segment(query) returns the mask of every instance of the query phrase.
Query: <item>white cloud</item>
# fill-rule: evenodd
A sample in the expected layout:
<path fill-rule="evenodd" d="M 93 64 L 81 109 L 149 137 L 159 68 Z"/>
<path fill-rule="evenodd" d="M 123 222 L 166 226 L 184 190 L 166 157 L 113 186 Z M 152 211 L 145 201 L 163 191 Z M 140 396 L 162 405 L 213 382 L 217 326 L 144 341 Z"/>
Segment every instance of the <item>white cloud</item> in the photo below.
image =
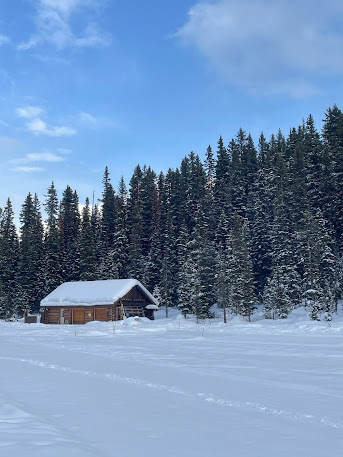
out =
<path fill-rule="evenodd" d="M 3 44 L 8 44 L 10 41 L 9 37 L 6 36 L 2 34 L 0 34 L 0 46 L 5 45 Z"/>
<path fill-rule="evenodd" d="M 111 119 L 107 117 L 102 117 L 104 116 L 97 117 L 87 112 L 83 111 L 79 112 L 76 118 L 80 125 L 91 129 L 109 128 L 113 128 L 117 127 L 117 125 L 114 120 Z"/>
<path fill-rule="evenodd" d="M 229 82 L 266 93 L 285 92 L 294 96 L 313 94 L 316 90 L 312 82 L 314 77 L 343 73 L 343 61 L 340 56 L 343 45 L 342 20 L 343 7 L 341 1 L 329 0 L 325 3 L 325 8 L 308 0 L 278 0 L 216 0 L 199 2 L 191 8 L 187 22 L 174 34 L 183 44 L 193 46 L 203 55 L 213 68 Z M 302 90 L 293 91 L 293 84 L 300 81 Z"/>
<path fill-rule="evenodd" d="M 25 164 L 35 162 L 41 162 L 56 163 L 61 162 L 66 160 L 66 158 L 62 156 L 47 150 L 45 150 L 45 151 L 37 153 L 27 153 L 22 157 L 12 159 L 8 161 L 8 163 L 13 164 Z"/>
<path fill-rule="evenodd" d="M 34 118 L 41 115 L 44 111 L 43 109 L 37 106 L 27 106 L 23 107 L 20 107 L 16 109 L 16 112 L 19 117 L 25 118 L 29 119 Z"/>
<path fill-rule="evenodd" d="M 40 172 L 44 171 L 44 168 L 40 167 L 33 167 L 23 166 L 19 166 L 11 169 L 13 170 L 11 171 L 15 171 L 29 173 Z"/>
<path fill-rule="evenodd" d="M 20 107 L 15 110 L 17 115 L 22 118 L 29 120 L 26 124 L 27 130 L 36 135 L 43 135 L 55 137 L 76 135 L 77 131 L 75 128 L 66 126 L 60 126 L 48 125 L 40 116 L 45 113 L 41 107 L 29 105 L 29 106 Z"/>
<path fill-rule="evenodd" d="M 70 127 L 62 126 L 52 126 L 48 127 L 46 123 L 40 118 L 35 118 L 26 124 L 27 129 L 31 132 L 36 135 L 43 135 L 55 137 L 75 135 L 77 133 L 76 129 Z"/>
<path fill-rule="evenodd" d="M 19 50 L 28 50 L 44 43 L 51 43 L 59 49 L 70 47 L 89 47 L 108 46 L 111 42 L 111 38 L 109 34 L 99 29 L 98 25 L 94 22 L 89 22 L 86 26 L 84 30 L 80 35 L 76 35 L 72 28 L 72 17 L 81 10 L 92 9 L 92 13 L 101 7 L 103 0 L 35 0 L 36 17 L 35 15 L 36 31 L 26 42 L 17 45 Z"/>
<path fill-rule="evenodd" d="M 36 153 L 31 153 L 27 154 L 27 159 L 31 161 L 37 161 L 54 162 L 58 162 L 63 161 L 66 159 L 65 158 L 51 152 L 47 151 L 46 152 Z"/>

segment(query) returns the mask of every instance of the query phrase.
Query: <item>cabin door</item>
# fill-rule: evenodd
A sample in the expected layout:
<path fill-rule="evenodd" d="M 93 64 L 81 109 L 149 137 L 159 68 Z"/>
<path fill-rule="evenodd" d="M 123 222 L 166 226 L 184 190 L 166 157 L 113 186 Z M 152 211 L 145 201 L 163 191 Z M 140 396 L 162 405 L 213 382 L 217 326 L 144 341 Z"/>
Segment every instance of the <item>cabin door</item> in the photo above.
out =
<path fill-rule="evenodd" d="M 62 309 L 60 311 L 60 324 L 64 324 L 65 323 L 64 320 L 64 311 L 66 310 Z"/>

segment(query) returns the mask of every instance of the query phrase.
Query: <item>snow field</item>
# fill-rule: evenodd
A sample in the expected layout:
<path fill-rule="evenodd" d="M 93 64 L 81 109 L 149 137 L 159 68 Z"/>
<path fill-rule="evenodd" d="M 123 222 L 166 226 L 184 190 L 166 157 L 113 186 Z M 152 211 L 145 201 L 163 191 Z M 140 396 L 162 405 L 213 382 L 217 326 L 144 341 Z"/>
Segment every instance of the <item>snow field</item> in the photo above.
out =
<path fill-rule="evenodd" d="M 160 318 L 154 321 L 129 319 L 118 323 L 93 322 L 84 326 L 56 326 L 0 322 L 0 455 L 6 457 L 32 456 L 95 457 L 161 457 L 187 456 L 192 457 L 221 457 L 228 456 L 251 457 L 294 456 L 309 457 L 340 456 L 343 443 L 343 319 L 338 318 L 330 323 L 310 322 L 300 309 L 287 321 L 256 321 L 250 324 L 234 318 L 225 325 L 218 319 L 197 324 L 191 319 L 185 320 L 171 310 L 170 320 Z"/>

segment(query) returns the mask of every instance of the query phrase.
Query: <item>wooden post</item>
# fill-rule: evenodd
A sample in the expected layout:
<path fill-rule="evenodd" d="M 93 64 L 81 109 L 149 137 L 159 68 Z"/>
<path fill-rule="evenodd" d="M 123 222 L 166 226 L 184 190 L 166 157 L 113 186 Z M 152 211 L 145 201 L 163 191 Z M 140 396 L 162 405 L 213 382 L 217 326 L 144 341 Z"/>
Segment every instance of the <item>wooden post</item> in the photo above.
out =
<path fill-rule="evenodd" d="M 126 318 L 123 305 L 122 301 L 120 300 L 121 309 L 122 315 L 122 320 L 124 320 Z"/>

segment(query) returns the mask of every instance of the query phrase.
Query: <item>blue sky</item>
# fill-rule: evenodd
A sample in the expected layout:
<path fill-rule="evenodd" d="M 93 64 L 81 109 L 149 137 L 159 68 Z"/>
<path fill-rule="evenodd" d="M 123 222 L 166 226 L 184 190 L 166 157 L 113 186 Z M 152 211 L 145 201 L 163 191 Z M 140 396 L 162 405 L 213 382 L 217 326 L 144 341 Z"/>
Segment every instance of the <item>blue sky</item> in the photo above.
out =
<path fill-rule="evenodd" d="M 54 180 L 60 196 L 67 183 L 78 191 L 82 203 L 87 196 L 100 198 L 103 170 L 108 164 L 115 187 L 123 174 L 127 184 L 137 163 L 150 165 L 157 173 L 178 166 L 183 156 L 193 150 L 203 158 L 209 143 L 215 148 L 220 134 L 227 145 L 241 126 L 257 139 L 261 131 L 268 137 L 279 128 L 287 135 L 289 128 L 300 123 L 311 112 L 319 129 L 326 109 L 335 103 L 342 108 L 343 62 L 343 5 L 341 1 L 329 0 L 325 2 L 302 0 L 215 0 L 211 1 L 169 0 L 3 0 L 0 6 L 0 206 L 4 205 L 8 196 L 12 199 L 17 215 L 26 194 L 37 192 L 42 202 L 48 185 Z"/>

